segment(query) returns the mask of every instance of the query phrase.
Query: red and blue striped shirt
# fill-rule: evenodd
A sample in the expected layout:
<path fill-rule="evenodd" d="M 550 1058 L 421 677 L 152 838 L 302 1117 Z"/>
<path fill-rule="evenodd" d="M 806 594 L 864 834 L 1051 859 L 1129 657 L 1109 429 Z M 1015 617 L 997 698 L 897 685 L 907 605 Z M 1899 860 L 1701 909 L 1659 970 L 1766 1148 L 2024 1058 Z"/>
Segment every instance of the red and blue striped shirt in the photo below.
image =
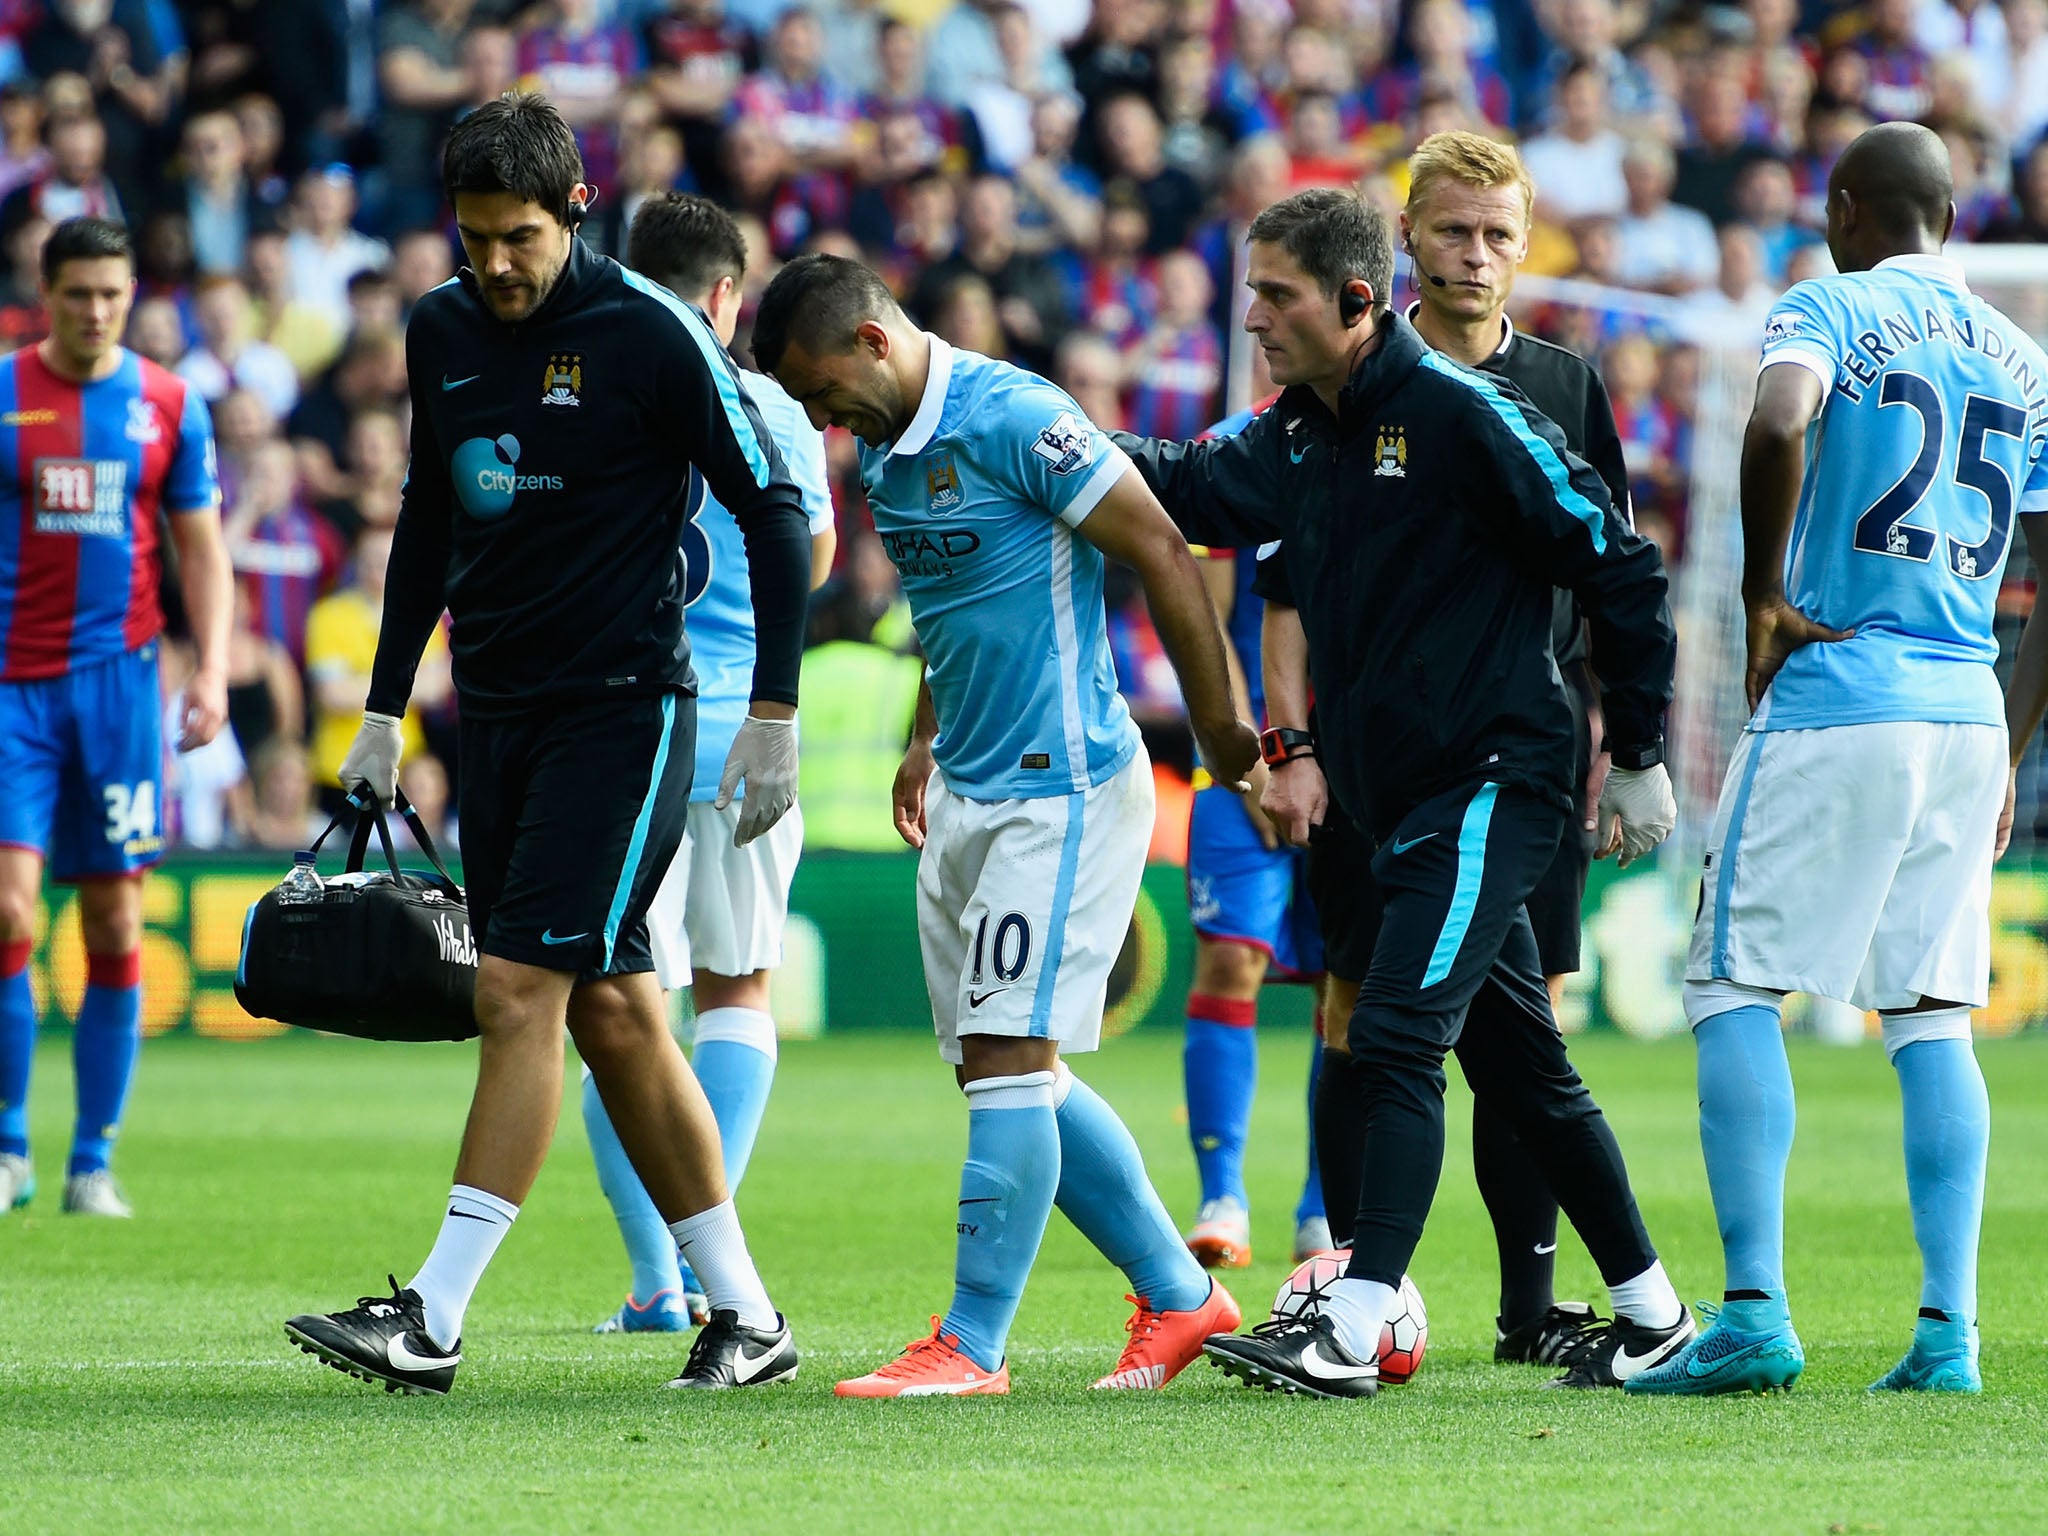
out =
<path fill-rule="evenodd" d="M 206 404 L 186 381 L 125 349 L 114 374 L 82 384 L 55 375 L 32 346 L 0 360 L 0 681 L 40 680 L 131 651 L 155 638 L 163 628 L 158 551 L 158 512 L 211 511 L 219 503 L 213 438 Z"/>

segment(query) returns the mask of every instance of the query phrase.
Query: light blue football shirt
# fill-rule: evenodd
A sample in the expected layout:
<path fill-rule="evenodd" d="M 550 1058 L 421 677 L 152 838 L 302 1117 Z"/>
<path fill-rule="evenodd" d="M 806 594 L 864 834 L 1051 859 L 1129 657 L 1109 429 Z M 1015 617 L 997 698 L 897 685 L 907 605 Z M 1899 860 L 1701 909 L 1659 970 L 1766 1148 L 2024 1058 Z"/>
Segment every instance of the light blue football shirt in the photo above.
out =
<path fill-rule="evenodd" d="M 2000 576 L 2021 515 L 2048 512 L 2048 359 L 2031 339 L 1967 288 L 1958 265 L 1940 256 L 1902 256 L 1868 271 L 1806 280 L 1786 292 L 1767 319 L 1762 366 L 1802 366 L 1819 378 L 1827 395 L 1808 439 L 1806 472 L 1788 550 L 1784 589 L 1795 608 L 1828 627 L 1856 631 L 1848 641 L 1807 645 L 1786 660 L 1750 725 L 1759 731 L 1895 721 L 2003 724 L 1992 623 Z"/>
<path fill-rule="evenodd" d="M 715 800 L 725 762 L 750 704 L 756 649 L 755 620 L 743 534 L 731 513 L 710 492 L 701 474 L 692 468 L 684 531 L 686 632 L 699 689 L 695 767 L 690 798 L 695 802 Z M 803 411 L 771 377 L 739 369 L 740 382 L 763 419 L 800 492 L 813 536 L 833 526 L 833 514 L 823 437 Z"/>
<path fill-rule="evenodd" d="M 861 468 L 876 528 L 898 572 L 925 655 L 939 732 L 934 751 L 950 790 L 983 801 L 1071 794 L 1105 782 L 1133 758 L 1140 736 L 1115 682 L 1104 611 L 1104 556 L 1074 532 L 1129 467 L 1129 461 L 1064 392 L 1034 374 L 933 338 L 927 384 L 914 419 L 894 443 L 879 450 L 862 445 Z"/>

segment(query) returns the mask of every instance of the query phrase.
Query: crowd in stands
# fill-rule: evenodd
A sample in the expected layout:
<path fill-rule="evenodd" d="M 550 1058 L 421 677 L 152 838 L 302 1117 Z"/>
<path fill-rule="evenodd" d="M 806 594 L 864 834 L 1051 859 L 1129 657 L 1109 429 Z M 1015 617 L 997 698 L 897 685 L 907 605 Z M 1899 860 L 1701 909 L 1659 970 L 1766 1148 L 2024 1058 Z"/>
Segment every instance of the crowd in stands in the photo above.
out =
<path fill-rule="evenodd" d="M 1547 297 L 1517 309 L 1518 322 L 1599 360 L 1628 449 L 1639 521 L 1676 557 L 1683 547 L 1700 347 L 1751 341 L 1777 291 L 1829 266 L 1820 237 L 1827 170 L 1841 147 L 1874 119 L 1918 118 L 1944 134 L 1955 161 L 1962 237 L 2048 243 L 2048 0 L 1071 0 L 0 0 L 0 346 L 41 336 L 35 255 L 52 222 L 86 211 L 121 216 L 138 232 L 140 288 L 129 345 L 194 383 L 215 411 L 229 539 L 241 581 L 233 655 L 233 741 L 175 767 L 185 843 L 299 845 L 360 707 L 407 457 L 404 318 L 460 259 L 439 187 L 439 145 L 454 120 L 515 84 L 545 90 L 575 126 L 599 201 L 582 235 L 614 255 L 641 200 L 669 188 L 703 191 L 742 214 L 756 294 L 780 260 L 813 248 L 860 256 L 883 270 L 921 321 L 956 342 L 1052 374 L 1102 423 L 1184 437 L 1259 395 L 1254 358 L 1238 337 L 1245 225 L 1267 203 L 1308 184 L 1353 184 L 1391 208 L 1404 198 L 1403 157 L 1428 132 L 1466 126 L 1517 139 L 1540 190 L 1528 273 L 1596 284 L 1592 303 Z M 833 434 L 841 565 L 818 609 L 819 638 L 912 647 L 889 567 L 864 518 L 850 443 Z M 446 805 L 453 702 L 443 652 L 424 666 L 408 730 L 409 791 L 438 815 Z M 1140 717 L 1169 732 L 1179 703 L 1134 590 L 1115 593 L 1118 661 Z"/>

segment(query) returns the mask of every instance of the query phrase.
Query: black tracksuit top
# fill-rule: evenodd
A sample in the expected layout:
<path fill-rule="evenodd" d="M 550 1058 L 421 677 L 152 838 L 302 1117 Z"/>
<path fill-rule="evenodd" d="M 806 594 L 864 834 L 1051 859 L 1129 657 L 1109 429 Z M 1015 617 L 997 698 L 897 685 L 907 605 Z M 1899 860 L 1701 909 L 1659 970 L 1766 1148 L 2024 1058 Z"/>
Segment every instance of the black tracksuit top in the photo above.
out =
<path fill-rule="evenodd" d="M 1590 463 L 1606 485 L 1612 503 L 1633 526 L 1628 469 L 1606 388 L 1594 368 L 1577 353 L 1509 327 L 1504 345 L 1475 367 L 1480 371 L 1512 381 L 1543 416 L 1560 428 L 1570 449 Z M 1561 666 L 1584 663 L 1586 651 L 1579 611 L 1569 591 L 1557 588 L 1553 594 L 1552 649 Z M 1259 562 L 1251 591 L 1261 599 L 1296 607 L 1283 562 L 1276 552 Z M 1406 310 L 1411 323 L 1420 301 Z"/>
<path fill-rule="evenodd" d="M 680 542 L 693 464 L 743 529 L 758 619 L 754 698 L 795 704 L 810 573 L 810 533 L 799 493 L 764 423 L 740 386 L 735 367 L 701 312 L 573 240 L 568 264 L 542 304 L 525 321 L 507 325 L 489 312 L 468 270 L 421 298 L 407 326 L 406 350 L 412 408 L 411 463 L 394 542 L 368 710 L 402 715 L 423 646 L 444 608 L 450 613 L 453 678 L 465 713 L 488 716 L 694 687 L 683 623 L 684 568 Z"/>
<path fill-rule="evenodd" d="M 1524 787 L 1568 810 L 1575 806 L 1573 713 L 1551 649 L 1553 587 L 1571 590 L 1590 622 L 1593 669 L 1601 679 L 1608 736 L 1618 748 L 1655 745 L 1672 691 L 1676 647 L 1660 553 L 1616 514 L 1603 481 L 1512 383 L 1434 354 L 1402 316 L 1381 319 L 1382 339 L 1344 386 L 1335 418 L 1309 388 L 1293 386 L 1235 437 L 1181 444 L 1116 435 L 1186 536 L 1199 544 L 1243 546 L 1278 540 L 1308 641 L 1323 768 L 1340 809 L 1379 840 L 1413 807 L 1461 783 L 1481 778 Z"/>

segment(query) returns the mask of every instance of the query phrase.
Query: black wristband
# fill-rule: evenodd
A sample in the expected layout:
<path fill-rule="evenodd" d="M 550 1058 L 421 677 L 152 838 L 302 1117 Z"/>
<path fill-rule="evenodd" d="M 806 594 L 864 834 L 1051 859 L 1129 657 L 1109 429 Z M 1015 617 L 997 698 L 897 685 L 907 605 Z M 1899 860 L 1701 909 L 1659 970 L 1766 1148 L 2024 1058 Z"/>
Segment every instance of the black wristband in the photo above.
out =
<path fill-rule="evenodd" d="M 1277 767 L 1296 758 L 1315 755 L 1315 742 L 1312 732 L 1293 728 L 1273 728 L 1263 732 L 1260 737 L 1261 757 L 1269 768 Z"/>

